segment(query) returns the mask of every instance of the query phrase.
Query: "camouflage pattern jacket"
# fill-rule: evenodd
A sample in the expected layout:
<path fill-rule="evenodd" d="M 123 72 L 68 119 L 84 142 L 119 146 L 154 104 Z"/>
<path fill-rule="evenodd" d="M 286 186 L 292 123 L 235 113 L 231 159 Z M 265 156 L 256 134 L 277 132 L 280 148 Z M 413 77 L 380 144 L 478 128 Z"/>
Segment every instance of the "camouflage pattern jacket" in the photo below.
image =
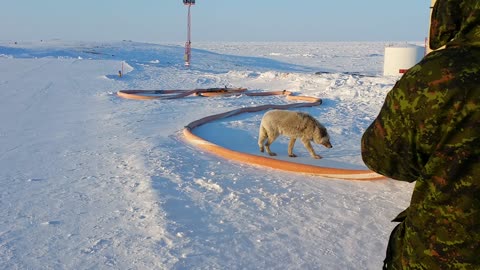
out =
<path fill-rule="evenodd" d="M 431 52 L 419 63 L 407 71 L 388 94 L 378 116 L 362 136 L 362 156 L 365 163 L 370 169 L 393 179 L 411 182 L 416 181 L 409 207 L 393 221 L 401 222 L 394 230 L 390 238 L 384 269 L 480 269 L 480 0 L 455 1 L 451 0 L 437 0 L 433 10 L 430 34 L 430 46 L 434 49 L 446 45 L 445 49 Z"/>

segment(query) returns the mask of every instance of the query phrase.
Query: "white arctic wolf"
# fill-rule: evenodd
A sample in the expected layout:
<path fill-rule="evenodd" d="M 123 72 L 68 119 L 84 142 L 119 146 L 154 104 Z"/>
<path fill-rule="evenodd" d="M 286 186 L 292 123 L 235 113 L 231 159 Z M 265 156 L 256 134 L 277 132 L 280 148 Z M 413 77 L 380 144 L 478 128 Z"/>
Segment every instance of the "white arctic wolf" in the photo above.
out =
<path fill-rule="evenodd" d="M 293 153 L 293 149 L 296 139 L 300 138 L 308 151 L 313 158 L 320 159 L 322 156 L 317 155 L 313 149 L 310 142 L 313 140 L 316 144 L 321 144 L 328 148 L 332 148 L 329 135 L 325 127 L 309 114 L 303 112 L 299 112 L 284 110 L 272 110 L 265 113 L 261 121 L 259 132 L 258 144 L 261 152 L 264 152 L 264 146 L 269 156 L 275 156 L 276 154 L 270 151 L 270 146 L 279 135 L 284 135 L 291 138 L 288 147 L 288 155 L 291 157 L 297 157 Z"/>

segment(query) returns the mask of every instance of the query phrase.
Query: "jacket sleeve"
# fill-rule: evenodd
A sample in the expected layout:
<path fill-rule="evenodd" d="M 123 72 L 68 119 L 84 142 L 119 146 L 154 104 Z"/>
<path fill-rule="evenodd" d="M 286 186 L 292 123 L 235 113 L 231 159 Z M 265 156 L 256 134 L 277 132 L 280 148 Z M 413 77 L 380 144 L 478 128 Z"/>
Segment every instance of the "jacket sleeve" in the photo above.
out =
<path fill-rule="evenodd" d="M 414 87 L 415 81 L 411 82 L 403 76 L 387 95 L 384 103 L 378 116 L 363 134 L 361 143 L 362 153 L 362 158 L 365 164 L 372 170 L 393 179 L 411 182 L 415 181 L 419 176 L 421 171 L 421 167 L 419 163 L 421 159 L 421 154 L 416 150 L 417 122 L 412 112 L 418 109 L 416 104 L 411 102 L 414 97 L 408 97 L 409 93 L 415 92 L 408 88 Z"/>

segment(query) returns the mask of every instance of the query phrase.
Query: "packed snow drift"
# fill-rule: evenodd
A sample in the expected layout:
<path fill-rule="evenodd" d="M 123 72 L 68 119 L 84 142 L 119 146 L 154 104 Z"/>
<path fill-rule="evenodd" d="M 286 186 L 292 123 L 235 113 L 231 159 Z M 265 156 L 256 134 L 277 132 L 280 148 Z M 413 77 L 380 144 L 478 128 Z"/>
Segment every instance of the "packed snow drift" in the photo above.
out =
<path fill-rule="evenodd" d="M 380 269 L 389 235 L 394 225 L 389 221 L 408 205 L 413 185 L 388 179 L 373 181 L 347 181 L 293 173 L 235 162 L 205 152 L 185 141 L 182 130 L 185 125 L 200 118 L 238 108 L 291 102 L 280 96 L 254 97 L 244 95 L 211 97 L 189 96 L 181 99 L 143 101 L 122 99 L 115 94 L 120 89 L 188 89 L 217 87 L 244 87 L 253 91 L 287 90 L 298 94 L 322 98 L 323 105 L 297 109 L 315 116 L 328 130 L 334 148 L 313 145 L 323 159 L 312 159 L 299 141 L 295 144 L 296 161 L 326 166 L 366 169 L 360 154 L 361 135 L 378 113 L 386 95 L 398 78 L 381 76 L 385 42 L 301 43 L 193 43 L 191 68 L 184 68 L 182 44 L 148 44 L 129 41 L 100 43 L 46 40 L 33 42 L 0 42 L 0 214 L 0 269 Z M 260 155 L 257 144 L 259 123 L 264 112 L 237 115 L 200 126 L 196 132 L 210 141 L 228 148 Z M 271 147 L 279 159 L 289 159 L 287 152 L 288 137 L 275 140 Z"/>

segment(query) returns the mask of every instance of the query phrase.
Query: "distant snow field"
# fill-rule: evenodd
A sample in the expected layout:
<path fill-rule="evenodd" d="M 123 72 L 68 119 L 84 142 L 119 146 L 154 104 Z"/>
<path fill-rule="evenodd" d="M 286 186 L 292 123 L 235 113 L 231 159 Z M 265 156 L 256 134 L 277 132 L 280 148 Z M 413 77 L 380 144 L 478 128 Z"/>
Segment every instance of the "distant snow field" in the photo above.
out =
<path fill-rule="evenodd" d="M 182 44 L 150 44 L 127 41 L 103 43 L 50 40 L 31 42 L 0 41 L 0 48 L 0 233 L 0 269 L 381 269 L 388 237 L 395 224 L 389 221 L 408 205 L 413 185 L 388 179 L 375 181 L 348 181 L 294 173 L 230 161 L 203 151 L 188 143 L 181 132 L 188 123 L 207 116 L 240 108 L 270 104 L 286 104 L 291 102 L 280 96 L 253 97 L 244 95 L 212 98 L 190 96 L 180 99 L 143 101 L 122 99 L 115 94 L 120 89 L 164 90 L 221 87 L 245 87 L 252 91 L 290 90 L 296 94 L 323 98 L 323 105 L 296 109 L 310 113 L 327 127 L 334 148 L 313 145 L 323 159 L 313 160 L 299 140 L 293 149 L 298 156 L 293 161 L 324 166 L 365 169 L 360 153 L 360 140 L 364 131 L 376 117 L 386 94 L 399 78 L 382 75 L 385 42 L 265 43 L 193 43 L 191 68 L 184 68 Z M 242 114 L 203 125 L 194 131 L 211 142 L 231 149 L 261 155 L 257 147 L 258 129 L 263 112 Z M 288 138 L 281 137 L 270 146 L 279 159 L 293 160 L 287 156 Z"/>

